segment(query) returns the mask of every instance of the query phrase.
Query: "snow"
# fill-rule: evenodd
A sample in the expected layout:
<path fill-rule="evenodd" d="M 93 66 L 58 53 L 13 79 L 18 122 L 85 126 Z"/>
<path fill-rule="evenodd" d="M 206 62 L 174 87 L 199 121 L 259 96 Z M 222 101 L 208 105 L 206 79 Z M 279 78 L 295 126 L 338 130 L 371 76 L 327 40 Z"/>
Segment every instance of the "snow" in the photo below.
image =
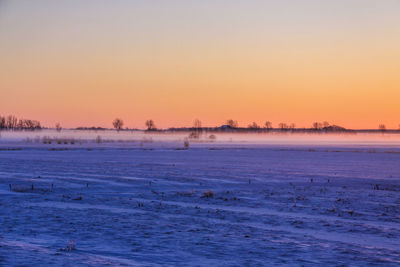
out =
<path fill-rule="evenodd" d="M 216 143 L 206 140 L 190 141 L 190 149 L 182 150 L 185 134 L 148 135 L 142 132 L 101 132 L 103 143 L 93 141 L 99 133 L 66 131 L 59 132 L 21 133 L 2 132 L 0 140 L 0 266 L 30 265 L 79 266 L 220 265 L 345 265 L 358 266 L 375 265 L 396 266 L 400 264 L 400 144 L 396 135 L 360 135 L 354 136 L 230 135 L 218 134 Z M 45 144 L 33 141 L 36 135 L 58 138 L 76 138 L 75 144 Z M 214 197 L 204 197 L 210 189 Z"/>

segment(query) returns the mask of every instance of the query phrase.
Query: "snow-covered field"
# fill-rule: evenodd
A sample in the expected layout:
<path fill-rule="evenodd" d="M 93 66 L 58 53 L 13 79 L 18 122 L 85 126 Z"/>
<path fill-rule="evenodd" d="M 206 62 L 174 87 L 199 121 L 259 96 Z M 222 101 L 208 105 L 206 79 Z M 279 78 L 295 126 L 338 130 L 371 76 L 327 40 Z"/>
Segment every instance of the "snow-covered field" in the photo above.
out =
<path fill-rule="evenodd" d="M 147 135 L 143 133 L 81 133 L 64 131 L 60 133 L 1 133 L 0 142 L 0 266 L 38 266 L 42 265 L 67 266 L 215 265 L 220 266 L 244 265 L 248 266 L 273 265 L 311 266 L 320 265 L 335 266 L 400 265 L 400 142 L 397 136 L 331 136 L 217 135 L 216 141 L 191 142 L 188 150 L 183 149 L 183 135 Z M 51 144 L 42 144 L 43 136 L 54 138 Z M 96 142 L 97 135 L 101 135 L 101 142 Z M 65 138 L 58 145 L 57 138 Z"/>

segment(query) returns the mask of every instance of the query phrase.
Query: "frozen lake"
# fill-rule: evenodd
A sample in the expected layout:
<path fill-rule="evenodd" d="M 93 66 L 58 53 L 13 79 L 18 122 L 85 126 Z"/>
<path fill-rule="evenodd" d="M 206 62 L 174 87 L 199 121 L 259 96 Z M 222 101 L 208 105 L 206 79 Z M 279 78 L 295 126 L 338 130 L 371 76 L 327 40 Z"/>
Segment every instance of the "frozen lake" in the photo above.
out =
<path fill-rule="evenodd" d="M 400 143 L 397 135 L 231 135 L 217 134 L 214 141 L 207 137 L 191 142 L 189 149 L 183 150 L 183 141 L 187 134 L 145 134 L 141 132 L 112 132 L 45 131 L 32 133 L 1 132 L 0 143 L 0 265 L 9 266 L 21 265 L 90 266 L 108 265 L 117 266 L 182 265 L 305 265 L 341 265 L 362 266 L 371 265 L 400 266 Z M 43 143 L 43 137 L 48 137 L 53 143 Z"/>

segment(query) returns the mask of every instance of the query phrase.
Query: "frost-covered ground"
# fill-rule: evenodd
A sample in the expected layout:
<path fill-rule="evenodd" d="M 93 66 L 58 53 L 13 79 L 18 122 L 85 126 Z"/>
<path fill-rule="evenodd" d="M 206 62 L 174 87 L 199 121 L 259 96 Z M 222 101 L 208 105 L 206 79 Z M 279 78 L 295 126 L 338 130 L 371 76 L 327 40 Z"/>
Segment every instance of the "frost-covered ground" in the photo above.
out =
<path fill-rule="evenodd" d="M 256 142 L 236 141 L 229 137 L 218 137 L 216 142 L 191 143 L 189 150 L 182 150 L 182 136 L 159 139 L 147 139 L 127 140 L 128 136 L 114 142 L 96 143 L 93 138 L 76 138 L 75 144 L 44 144 L 25 137 L 11 138 L 12 134 L 3 132 L 0 141 L 0 265 L 9 266 L 28 265 L 82 266 L 117 265 L 126 266 L 173 265 L 291 265 L 364 266 L 369 265 L 400 266 L 400 143 L 391 139 L 357 142 L 354 137 L 340 138 L 334 142 L 322 142 L 314 137 L 299 142 L 279 137 L 262 144 L 260 135 Z"/>

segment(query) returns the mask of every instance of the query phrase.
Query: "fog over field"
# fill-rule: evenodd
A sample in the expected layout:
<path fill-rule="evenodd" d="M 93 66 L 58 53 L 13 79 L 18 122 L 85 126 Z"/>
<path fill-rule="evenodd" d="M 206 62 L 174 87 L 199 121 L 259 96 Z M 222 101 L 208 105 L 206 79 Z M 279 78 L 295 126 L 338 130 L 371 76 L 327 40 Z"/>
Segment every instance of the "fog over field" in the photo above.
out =
<path fill-rule="evenodd" d="M 400 147 L 398 135 L 382 134 L 245 134 L 205 133 L 198 140 L 187 139 L 189 133 L 153 133 L 121 131 L 104 131 L 45 130 L 33 132 L 0 132 L 0 265 L 11 266 L 19 265 L 114 266 L 183 265 L 283 265 L 310 266 L 326 264 L 360 266 L 373 265 L 398 266 L 400 262 Z M 189 145 L 185 147 L 184 141 L 189 140 Z"/>
<path fill-rule="evenodd" d="M 126 147 L 133 146 L 144 143 L 156 143 L 162 146 L 168 146 L 177 144 L 187 140 L 194 145 L 204 144 L 202 146 L 219 145 L 296 145 L 315 146 L 322 145 L 333 146 L 337 145 L 352 146 L 377 146 L 400 147 L 400 133 L 354 133 L 350 132 L 346 133 L 299 133 L 283 132 L 238 133 L 207 131 L 201 131 L 199 138 L 190 138 L 190 131 L 186 132 L 179 132 L 157 131 L 153 132 L 143 131 L 134 131 L 124 130 L 118 132 L 114 130 L 71 130 L 65 129 L 59 132 L 53 129 L 36 131 L 0 131 L 0 145 L 35 144 L 43 143 L 43 138 L 47 138 L 55 140 L 62 140 L 75 141 L 73 145 L 89 145 L 94 143 L 106 145 L 107 144 L 118 145 Z M 210 138 L 213 134 L 214 138 Z"/>

